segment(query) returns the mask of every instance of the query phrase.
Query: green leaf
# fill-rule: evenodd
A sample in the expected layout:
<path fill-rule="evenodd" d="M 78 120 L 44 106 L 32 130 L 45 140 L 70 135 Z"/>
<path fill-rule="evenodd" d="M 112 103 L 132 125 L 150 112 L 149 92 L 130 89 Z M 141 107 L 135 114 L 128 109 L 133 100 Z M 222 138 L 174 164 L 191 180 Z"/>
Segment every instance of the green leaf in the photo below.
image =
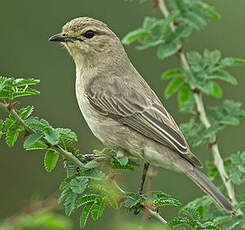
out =
<path fill-rule="evenodd" d="M 32 114 L 33 110 L 33 106 L 28 106 L 24 108 L 22 108 L 16 111 L 19 116 L 24 120 L 26 119 Z"/>
<path fill-rule="evenodd" d="M 99 164 L 98 163 L 96 160 L 91 160 L 93 161 L 90 161 L 83 166 L 83 168 L 88 169 L 92 169 L 98 167 Z"/>
<path fill-rule="evenodd" d="M 124 156 L 122 157 L 117 158 L 117 159 L 121 166 L 126 166 L 128 162 L 128 157 Z"/>
<path fill-rule="evenodd" d="M 183 109 L 185 104 L 189 99 L 193 97 L 194 94 L 193 93 L 190 88 L 188 84 L 184 84 L 181 88 L 178 95 L 178 100 L 180 109 Z"/>
<path fill-rule="evenodd" d="M 99 219 L 102 215 L 104 210 L 106 201 L 105 198 L 97 198 L 94 203 L 91 213 L 92 217 L 95 221 Z"/>
<path fill-rule="evenodd" d="M 83 209 L 82 213 L 80 217 L 80 227 L 83 228 L 85 227 L 89 214 L 92 208 L 94 203 L 92 202 L 90 203 L 88 203 Z"/>
<path fill-rule="evenodd" d="M 15 143 L 16 142 L 19 135 L 19 130 L 15 129 L 16 130 L 9 130 L 6 134 L 6 143 L 7 143 L 9 147 L 13 147 Z"/>
<path fill-rule="evenodd" d="M 245 63 L 245 59 L 240 59 L 237 58 L 233 59 L 233 64 L 236 65 L 244 65 Z"/>
<path fill-rule="evenodd" d="M 105 178 L 105 174 L 101 171 L 97 169 L 91 169 L 87 170 L 83 172 L 82 171 L 82 176 L 88 179 L 99 180 L 104 180 Z"/>
<path fill-rule="evenodd" d="M 222 90 L 218 84 L 214 82 L 213 83 L 213 96 L 217 98 L 220 98 L 222 95 Z"/>
<path fill-rule="evenodd" d="M 14 84 L 14 85 L 19 87 L 22 86 L 36 85 L 36 84 L 40 83 L 40 80 L 39 79 L 35 79 L 32 78 L 28 79 L 15 79 Z"/>
<path fill-rule="evenodd" d="M 171 69 L 167 71 L 162 74 L 162 80 L 164 80 L 168 79 L 172 77 L 181 76 L 183 76 L 185 72 L 182 68 L 178 68 L 174 69 Z"/>
<path fill-rule="evenodd" d="M 220 70 L 216 71 L 208 75 L 207 74 L 207 79 L 217 79 L 228 82 L 229 83 L 233 85 L 237 85 L 237 80 L 231 75 L 227 72 L 223 70 Z"/>
<path fill-rule="evenodd" d="M 25 149 L 28 150 L 39 150 L 46 149 L 49 147 L 47 145 L 40 140 L 36 142 L 32 145 L 31 145 L 27 148 Z"/>
<path fill-rule="evenodd" d="M 74 193 L 78 194 L 82 194 L 84 192 L 87 187 L 88 183 L 88 179 L 83 177 L 76 177 L 70 181 L 70 187 Z"/>
<path fill-rule="evenodd" d="M 188 62 L 190 65 L 191 69 L 195 72 L 202 71 L 204 67 L 204 60 L 203 62 L 202 57 L 198 52 L 194 51 L 190 51 L 192 52 L 188 52 L 187 55 Z"/>
<path fill-rule="evenodd" d="M 44 164 L 45 168 L 47 172 L 50 172 L 55 168 L 59 158 L 59 153 L 53 149 L 49 149 L 46 153 L 45 155 Z"/>
<path fill-rule="evenodd" d="M 204 55 L 204 61 L 205 61 L 207 65 L 212 66 L 216 65 L 220 60 L 221 56 L 221 52 L 218 50 L 210 51 L 206 49 L 204 51 L 203 57 Z"/>
<path fill-rule="evenodd" d="M 32 146 L 36 144 L 43 136 L 43 134 L 41 133 L 33 133 L 35 134 L 31 134 L 25 141 L 24 144 L 24 148 L 27 149 L 28 149 Z"/>
<path fill-rule="evenodd" d="M 74 132 L 67 128 L 56 128 L 56 131 L 61 138 L 64 139 L 70 140 L 74 142 L 77 142 L 77 136 Z"/>
<path fill-rule="evenodd" d="M 187 11 L 182 17 L 180 20 L 186 22 L 190 26 L 198 30 L 204 29 L 203 28 L 207 23 L 207 21 L 198 15 L 196 12 L 192 11 Z"/>
<path fill-rule="evenodd" d="M 182 86 L 184 82 L 184 78 L 176 77 L 178 78 L 175 78 L 172 80 L 171 81 L 168 85 L 167 88 L 166 88 L 164 93 L 166 98 L 168 98 L 174 93 Z"/>
<path fill-rule="evenodd" d="M 27 119 L 26 118 L 25 122 L 28 127 L 36 131 L 44 132 L 44 131 L 52 129 L 52 128 L 47 121 L 43 119 L 39 119 L 38 117 L 31 117 Z"/>
<path fill-rule="evenodd" d="M 59 132 L 55 129 L 52 128 L 50 129 L 45 130 L 44 134 L 45 136 L 44 138 L 50 143 L 48 144 L 54 145 L 58 144 L 59 140 Z"/>
<path fill-rule="evenodd" d="M 159 24 L 159 20 L 158 20 L 155 18 L 149 17 L 145 17 L 143 24 L 143 29 L 145 29 L 147 31 L 154 29 L 154 27 L 155 27 Z"/>
<path fill-rule="evenodd" d="M 84 195 L 78 199 L 77 204 L 78 204 L 77 206 L 78 208 L 89 203 L 93 202 L 97 199 L 100 198 L 98 194 L 86 194 Z"/>
<path fill-rule="evenodd" d="M 60 195 L 60 197 L 59 197 L 57 202 L 59 206 L 62 202 L 63 202 L 65 198 L 70 191 L 70 189 L 68 188 L 66 189 L 64 189 Z"/>
<path fill-rule="evenodd" d="M 73 191 L 69 191 L 68 195 L 67 195 L 64 203 L 65 209 L 65 211 L 66 215 L 70 216 L 73 211 L 76 207 L 76 200 L 78 195 L 77 194 L 72 192 Z"/>
<path fill-rule="evenodd" d="M 185 24 L 178 26 L 174 31 L 170 32 L 170 33 L 166 39 L 166 42 L 167 44 L 172 43 L 177 43 L 183 38 L 188 36 L 190 32 L 190 27 L 188 25 Z"/>
<path fill-rule="evenodd" d="M 163 60 L 165 58 L 170 56 L 174 54 L 178 51 L 179 47 L 180 46 L 176 43 L 163 43 L 161 44 L 160 44 L 157 50 L 157 54 L 158 58 Z"/>
<path fill-rule="evenodd" d="M 145 38 L 148 34 L 148 32 L 143 29 L 138 29 L 129 33 L 123 38 L 122 43 L 126 45 L 129 45 L 138 39 L 142 40 L 146 39 Z"/>

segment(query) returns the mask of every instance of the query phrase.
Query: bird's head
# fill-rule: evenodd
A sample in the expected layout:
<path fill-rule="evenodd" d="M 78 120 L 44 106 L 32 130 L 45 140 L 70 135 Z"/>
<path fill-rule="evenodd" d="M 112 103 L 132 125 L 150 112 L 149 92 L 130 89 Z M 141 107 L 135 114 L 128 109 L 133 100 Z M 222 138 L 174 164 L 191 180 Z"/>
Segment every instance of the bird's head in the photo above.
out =
<path fill-rule="evenodd" d="M 124 52 L 120 41 L 114 33 L 108 28 L 106 24 L 98 20 L 86 17 L 80 17 L 75 19 L 74 19 L 64 25 L 61 33 L 54 35 L 49 38 L 49 41 L 53 41 L 60 42 L 65 45 L 65 46 L 73 58 L 76 64 L 80 65 L 85 62 L 91 65 L 95 64 L 96 66 L 96 61 L 104 59 L 115 54 L 119 55 Z"/>

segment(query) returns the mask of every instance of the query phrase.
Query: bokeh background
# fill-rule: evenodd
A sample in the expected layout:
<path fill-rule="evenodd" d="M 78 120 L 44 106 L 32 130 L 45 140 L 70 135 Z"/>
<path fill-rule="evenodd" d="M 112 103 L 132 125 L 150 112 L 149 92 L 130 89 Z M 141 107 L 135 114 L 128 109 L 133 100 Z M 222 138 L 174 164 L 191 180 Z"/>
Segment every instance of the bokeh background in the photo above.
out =
<path fill-rule="evenodd" d="M 39 87 L 42 95 L 26 98 L 20 101 L 22 105 L 32 104 L 35 108 L 34 114 L 47 120 L 55 127 L 63 127 L 70 128 L 78 134 L 80 152 L 87 153 L 96 148 L 102 148 L 101 144 L 93 136 L 80 113 L 76 101 L 74 88 L 75 76 L 75 66 L 70 56 L 60 45 L 48 42 L 49 36 L 59 32 L 63 24 L 69 20 L 79 16 L 87 16 L 99 19 L 107 23 L 114 32 L 121 38 L 130 31 L 141 26 L 143 20 L 146 15 L 154 17 L 161 16 L 158 9 L 153 9 L 151 0 L 141 4 L 137 1 L 132 2 L 121 0 L 54 0 L 50 1 L 24 0 L 20 1 L 1 1 L 0 14 L 0 75 L 23 78 L 34 77 L 41 80 Z M 60 182 L 64 177 L 65 173 L 61 163 L 52 174 L 48 174 L 43 167 L 43 159 L 44 153 L 36 151 L 32 152 L 23 151 L 22 141 L 18 141 L 13 149 L 9 149 L 2 139 L 0 141 L 0 152 L 1 156 L 0 165 L 0 219 L 13 215 L 18 212 L 34 197 L 44 199 L 57 190 Z M 215 6 L 222 16 L 220 20 L 211 22 L 203 32 L 194 32 L 186 44 L 186 50 L 220 49 L 224 56 L 230 56 L 245 58 L 245 32 L 244 28 L 245 18 L 245 0 L 232 1 L 228 0 L 216 1 L 207 2 Z M 165 84 L 160 77 L 165 70 L 179 65 L 178 59 L 173 57 L 163 61 L 158 60 L 155 54 L 155 50 L 151 49 L 141 52 L 132 47 L 125 47 L 130 58 L 137 69 L 156 92 L 168 110 L 175 118 L 178 123 L 187 120 L 187 116 L 178 111 L 175 96 L 166 102 L 163 96 Z M 189 179 L 182 175 L 162 169 L 157 169 L 158 175 L 154 178 L 153 188 L 172 194 L 178 199 L 185 203 L 203 194 Z M 241 126 L 228 128 L 218 136 L 219 144 L 221 152 L 224 157 L 239 150 L 244 150 L 244 137 L 245 123 L 243 120 Z M 234 88 L 222 83 L 225 97 L 245 103 L 244 87 L 245 83 L 245 67 L 239 67 L 230 70 L 238 79 L 239 85 Z M 129 214 L 107 209 L 104 218 L 97 222 L 89 221 L 88 229 L 118 229 L 118 221 L 130 218 Z M 137 170 L 120 176 L 121 183 L 130 190 L 135 191 L 138 187 L 141 170 Z M 202 161 L 212 159 L 210 151 L 203 147 L 194 151 Z M 175 213 L 175 208 L 167 208 L 164 212 L 164 217 L 169 218 Z M 206 99 L 205 102 L 209 105 L 215 105 L 219 101 L 215 99 Z M 78 218 L 75 214 L 74 219 L 74 229 L 79 229 Z"/>

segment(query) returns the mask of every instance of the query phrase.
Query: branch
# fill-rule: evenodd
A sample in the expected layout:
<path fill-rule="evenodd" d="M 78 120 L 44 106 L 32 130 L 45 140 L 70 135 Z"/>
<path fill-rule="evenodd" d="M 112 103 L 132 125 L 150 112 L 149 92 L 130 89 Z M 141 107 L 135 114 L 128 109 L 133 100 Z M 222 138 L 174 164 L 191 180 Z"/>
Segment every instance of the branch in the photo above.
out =
<path fill-rule="evenodd" d="M 226 188 L 229 197 L 233 205 L 237 203 L 236 199 L 233 185 L 224 167 L 224 162 L 220 154 L 219 150 L 218 145 L 216 142 L 216 136 L 214 133 L 210 139 L 211 147 L 214 160 L 214 163 L 217 168 L 219 173 Z M 192 87 L 197 108 L 198 112 L 199 113 L 201 122 L 203 123 L 206 129 L 207 129 L 212 126 L 211 125 L 207 117 L 204 105 L 202 99 L 202 95 L 194 90 L 194 87 Z M 178 55 L 180 59 L 182 65 L 185 70 L 190 70 L 190 68 L 185 55 L 181 49 L 178 53 Z M 164 16 L 166 18 L 169 14 L 167 7 L 164 0 L 158 0 L 160 10 Z M 171 23 L 170 27 L 173 32 L 176 29 L 175 24 Z"/>
<path fill-rule="evenodd" d="M 14 116 L 17 121 L 23 126 L 26 131 L 30 134 L 34 133 L 34 131 L 27 126 L 25 122 L 17 113 L 14 107 L 15 104 L 10 105 L 6 103 L 0 102 L 0 109 L 2 109 Z M 73 162 L 75 164 L 80 167 L 84 166 L 84 164 L 70 152 L 69 152 L 65 150 L 60 146 L 58 145 L 56 145 L 51 147 L 55 148 L 55 149 L 61 154 L 66 158 Z M 150 207 L 144 206 L 144 210 L 145 208 L 150 214 L 156 218 L 161 222 L 165 224 L 168 222 L 162 218 L 159 213 L 156 212 L 151 209 Z M 116 180 L 111 180 L 114 182 L 113 183 L 120 193 L 124 194 L 128 194 L 123 190 L 121 189 L 119 185 L 114 181 Z M 97 156 L 93 155 L 95 154 L 90 154 L 90 155 L 86 157 L 91 158 L 95 159 Z M 44 139 L 41 139 L 46 143 L 48 142 Z M 100 157 L 105 158 L 105 156 L 98 156 Z"/>
<path fill-rule="evenodd" d="M 7 112 L 9 113 L 23 126 L 26 131 L 30 134 L 34 133 L 34 131 L 27 126 L 25 122 L 17 113 L 14 107 L 15 104 L 10 104 L 0 102 L 0 108 L 2 108 Z M 52 147 L 66 158 L 71 161 L 75 164 L 79 166 L 79 167 L 83 167 L 84 165 L 83 163 L 70 152 L 67 151 L 60 146 L 58 145 L 54 145 L 56 146 L 52 146 Z M 42 138 L 42 142 L 43 140 L 47 145 L 47 141 L 46 140 Z"/>

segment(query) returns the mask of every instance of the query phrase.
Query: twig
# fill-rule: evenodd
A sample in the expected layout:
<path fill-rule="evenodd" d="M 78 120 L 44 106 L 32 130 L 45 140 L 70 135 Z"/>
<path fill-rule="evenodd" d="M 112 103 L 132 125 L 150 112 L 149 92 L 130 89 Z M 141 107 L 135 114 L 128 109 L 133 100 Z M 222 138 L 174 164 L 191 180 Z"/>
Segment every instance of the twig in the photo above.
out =
<path fill-rule="evenodd" d="M 160 221 L 161 223 L 166 224 L 167 224 L 167 222 L 158 212 L 154 211 L 149 207 L 146 205 L 144 205 L 143 208 L 148 211 L 151 215 Z M 112 182 L 119 192 L 125 195 L 127 195 L 127 192 L 126 192 L 117 184 L 115 180 L 112 180 Z"/>
<path fill-rule="evenodd" d="M 152 182 L 153 176 L 157 175 L 150 169 L 147 174 L 147 185 L 146 190 L 147 200 L 150 199 L 151 195 L 152 187 Z M 149 217 L 149 213 L 147 209 L 146 209 L 143 215 L 143 222 L 146 222 L 147 221 Z"/>
<path fill-rule="evenodd" d="M 167 224 L 167 222 L 159 213 L 154 211 L 148 207 L 145 206 L 144 208 L 153 216 L 157 219 L 164 224 Z"/>
<path fill-rule="evenodd" d="M 211 147 L 214 160 L 214 163 L 217 168 L 219 173 L 226 188 L 229 197 L 233 205 L 237 203 L 236 199 L 233 185 L 224 167 L 224 162 L 220 154 L 219 150 L 218 145 L 216 142 L 216 136 L 214 133 L 210 139 L 210 143 L 214 143 Z M 200 94 L 194 90 L 193 89 L 198 114 L 199 112 L 201 122 L 203 123 L 207 130 L 211 125 L 207 117 L 201 94 Z M 181 49 L 178 53 L 180 60 L 182 65 L 185 70 L 190 70 L 190 68 L 185 55 Z M 167 17 L 169 14 L 167 7 L 164 0 L 159 0 L 159 7 L 164 17 Z M 172 22 L 170 25 L 171 30 L 174 31 L 176 27 Z"/>
<path fill-rule="evenodd" d="M 6 111 L 10 113 L 24 128 L 29 134 L 31 134 L 35 132 L 27 126 L 25 122 L 17 113 L 13 106 L 10 106 L 6 103 L 4 103 L 0 102 L 0 108 L 2 108 Z M 58 145 L 54 145 L 56 146 L 52 146 L 52 147 L 66 158 L 68 159 L 80 167 L 84 166 L 84 164 L 70 152 L 69 152 L 65 150 L 60 146 Z M 44 139 L 41 139 L 46 143 L 48 142 Z"/>
<path fill-rule="evenodd" d="M 57 191 L 56 193 L 50 196 L 50 197 L 43 201 L 39 201 L 31 202 L 26 206 L 24 207 L 22 212 L 8 218 L 4 220 L 4 224 L 5 222 L 11 225 L 11 227 L 14 227 L 14 229 L 19 225 L 19 221 L 24 217 L 32 214 L 36 212 L 44 210 L 47 211 L 53 211 L 57 209 L 58 207 L 57 201 L 59 194 Z"/>

